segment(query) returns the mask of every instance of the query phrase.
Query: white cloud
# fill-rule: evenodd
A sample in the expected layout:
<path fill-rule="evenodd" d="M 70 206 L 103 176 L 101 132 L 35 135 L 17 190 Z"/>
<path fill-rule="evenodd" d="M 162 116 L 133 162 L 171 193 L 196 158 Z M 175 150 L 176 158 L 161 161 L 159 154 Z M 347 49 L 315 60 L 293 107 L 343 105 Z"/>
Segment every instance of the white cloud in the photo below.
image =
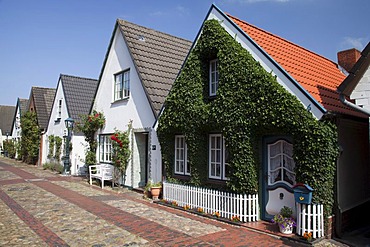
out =
<path fill-rule="evenodd" d="M 187 15 L 189 14 L 189 10 L 186 8 L 182 6 L 178 5 L 176 8 L 176 11 L 181 15 Z"/>
<path fill-rule="evenodd" d="M 148 14 L 151 16 L 162 16 L 165 14 L 161 11 L 158 11 L 154 12 Z"/>
<path fill-rule="evenodd" d="M 341 45 L 344 49 L 351 48 L 355 48 L 359 50 L 360 51 L 362 51 L 365 45 L 366 40 L 367 39 L 363 38 L 345 37 L 341 44 Z"/>

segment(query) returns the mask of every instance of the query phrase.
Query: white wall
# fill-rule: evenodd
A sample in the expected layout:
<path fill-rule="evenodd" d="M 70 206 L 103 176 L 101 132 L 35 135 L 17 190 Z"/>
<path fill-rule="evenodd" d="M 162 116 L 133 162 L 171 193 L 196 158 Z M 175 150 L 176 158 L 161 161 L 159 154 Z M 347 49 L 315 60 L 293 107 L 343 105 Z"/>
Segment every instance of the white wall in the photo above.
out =
<path fill-rule="evenodd" d="M 21 134 L 20 117 L 20 107 L 18 103 L 17 105 L 15 119 L 14 118 L 13 126 L 12 130 L 11 137 L 13 140 L 19 140 L 21 138 Z"/>
<path fill-rule="evenodd" d="M 98 134 L 112 134 L 116 129 L 124 131 L 128 129 L 127 124 L 132 120 L 132 125 L 133 129 L 151 129 L 155 121 L 154 115 L 152 111 L 144 90 L 126 44 L 120 31 L 117 29 L 114 35 L 114 39 L 108 56 L 94 103 L 94 109 L 104 113 L 106 120 L 105 126 Z M 122 71 L 130 68 L 130 98 L 114 102 L 114 74 Z M 127 176 L 125 185 L 132 186 L 133 182 L 132 175 L 135 170 L 136 169 L 129 165 L 126 172 Z M 156 151 L 155 153 L 156 159 L 156 163 L 161 168 L 161 162 Z M 155 175 L 155 179 L 161 176 Z M 159 144 L 156 143 L 158 151 Z M 153 177 L 150 173 L 148 177 Z M 152 164 L 149 163 L 150 166 L 156 165 Z M 130 141 L 134 141 L 132 137 Z M 135 163 L 131 164 L 135 167 Z M 158 170 L 157 168 L 152 170 Z"/>
<path fill-rule="evenodd" d="M 350 96 L 350 98 L 355 100 L 356 105 L 360 106 L 370 111 L 370 68 L 368 68 L 363 77 L 362 77 Z"/>

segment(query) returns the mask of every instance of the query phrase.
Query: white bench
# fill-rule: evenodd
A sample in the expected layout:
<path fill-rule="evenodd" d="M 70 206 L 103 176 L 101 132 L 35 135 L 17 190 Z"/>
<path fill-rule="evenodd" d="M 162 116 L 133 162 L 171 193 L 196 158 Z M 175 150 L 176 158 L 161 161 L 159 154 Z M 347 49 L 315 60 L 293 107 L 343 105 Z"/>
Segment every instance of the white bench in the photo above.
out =
<path fill-rule="evenodd" d="M 114 186 L 113 179 L 114 170 L 114 166 L 113 166 L 109 164 L 101 164 L 97 165 L 93 165 L 89 166 L 90 184 L 91 186 L 92 184 L 92 179 L 95 178 L 100 180 L 102 189 L 104 188 L 104 181 L 112 181 L 112 187 Z"/>

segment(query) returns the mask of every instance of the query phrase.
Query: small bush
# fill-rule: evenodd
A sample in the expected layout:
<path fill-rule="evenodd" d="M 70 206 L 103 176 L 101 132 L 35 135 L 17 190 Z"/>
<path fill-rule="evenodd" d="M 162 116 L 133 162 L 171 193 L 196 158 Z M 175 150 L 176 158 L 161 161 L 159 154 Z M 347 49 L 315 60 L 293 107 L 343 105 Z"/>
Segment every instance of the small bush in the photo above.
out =
<path fill-rule="evenodd" d="M 47 162 L 49 163 L 44 163 L 43 165 L 43 169 L 45 170 L 49 170 L 54 171 L 60 173 L 62 173 L 64 168 L 63 165 L 60 164 L 55 162 Z"/>

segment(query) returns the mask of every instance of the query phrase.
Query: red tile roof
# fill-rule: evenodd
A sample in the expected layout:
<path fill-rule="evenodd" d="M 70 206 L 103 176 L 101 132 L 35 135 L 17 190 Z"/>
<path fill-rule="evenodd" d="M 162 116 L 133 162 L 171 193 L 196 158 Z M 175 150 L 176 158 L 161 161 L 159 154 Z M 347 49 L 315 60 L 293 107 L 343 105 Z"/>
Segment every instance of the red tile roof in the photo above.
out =
<path fill-rule="evenodd" d="M 342 104 L 339 99 L 339 95 L 336 88 L 341 84 L 346 77 L 338 68 L 337 64 L 326 58 L 297 45 L 278 36 L 263 30 L 235 17 L 227 14 L 230 19 L 236 24 L 251 38 L 272 58 L 300 84 L 317 101 L 327 110 L 333 112 L 364 117 L 364 115 Z"/>

